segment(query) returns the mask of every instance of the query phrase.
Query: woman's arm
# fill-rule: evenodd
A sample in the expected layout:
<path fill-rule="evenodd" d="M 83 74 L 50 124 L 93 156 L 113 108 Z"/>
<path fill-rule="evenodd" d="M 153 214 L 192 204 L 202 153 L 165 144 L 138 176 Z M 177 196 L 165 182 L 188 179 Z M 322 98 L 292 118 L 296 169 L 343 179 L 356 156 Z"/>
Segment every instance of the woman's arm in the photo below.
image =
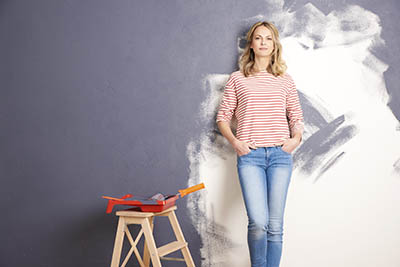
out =
<path fill-rule="evenodd" d="M 217 124 L 219 129 L 221 133 L 229 142 L 235 150 L 239 157 L 240 156 L 250 153 L 250 148 L 252 148 L 256 149 L 257 148 L 253 145 L 249 144 L 246 142 L 238 140 L 234 135 L 230 127 L 230 123 L 226 121 L 219 121 Z"/>
<path fill-rule="evenodd" d="M 225 86 L 224 92 L 220 103 L 220 107 L 217 113 L 217 117 L 216 121 L 219 129 L 221 133 L 229 142 L 233 147 L 238 155 L 241 156 L 249 153 L 250 151 L 249 147 L 253 148 L 257 148 L 245 142 L 238 140 L 234 135 L 230 127 L 231 119 L 234 113 L 237 106 L 236 88 L 235 83 L 235 78 L 233 74 L 231 74 Z"/>
<path fill-rule="evenodd" d="M 302 131 L 295 131 L 292 135 L 291 139 L 295 139 L 300 144 L 302 140 Z"/>
<path fill-rule="evenodd" d="M 289 77 L 291 86 L 290 87 L 290 91 L 287 97 L 286 107 L 289 126 L 290 130 L 291 138 L 285 140 L 282 149 L 290 153 L 301 143 L 303 131 L 304 131 L 304 125 L 303 114 L 296 86 L 290 75 Z"/>

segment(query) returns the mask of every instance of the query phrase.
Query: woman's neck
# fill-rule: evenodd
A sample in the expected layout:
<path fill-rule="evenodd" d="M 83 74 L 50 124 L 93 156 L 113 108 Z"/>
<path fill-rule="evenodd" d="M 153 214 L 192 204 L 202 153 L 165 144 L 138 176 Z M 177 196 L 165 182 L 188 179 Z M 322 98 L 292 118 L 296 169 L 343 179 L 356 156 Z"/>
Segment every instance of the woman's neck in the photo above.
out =
<path fill-rule="evenodd" d="M 255 60 L 255 64 L 253 66 L 254 71 L 263 71 L 267 70 L 268 67 L 270 62 L 270 57 L 256 57 Z"/>

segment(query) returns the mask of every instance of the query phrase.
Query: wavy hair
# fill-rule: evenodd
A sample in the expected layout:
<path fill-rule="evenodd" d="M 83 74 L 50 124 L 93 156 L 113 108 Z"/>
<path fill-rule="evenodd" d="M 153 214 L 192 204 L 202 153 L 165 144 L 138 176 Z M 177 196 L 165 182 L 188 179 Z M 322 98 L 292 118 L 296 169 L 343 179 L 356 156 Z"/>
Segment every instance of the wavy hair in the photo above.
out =
<path fill-rule="evenodd" d="M 283 75 L 287 68 L 285 61 L 282 58 L 282 46 L 279 40 L 279 34 L 277 29 L 271 22 L 263 21 L 259 21 L 253 25 L 247 33 L 246 38 L 247 42 L 238 64 L 241 72 L 247 77 L 256 72 L 253 68 L 255 61 L 255 55 L 253 49 L 249 47 L 252 43 L 254 32 L 258 26 L 264 26 L 268 28 L 271 32 L 274 45 L 274 49 L 271 53 L 271 59 L 269 64 L 266 70 L 275 76 Z"/>

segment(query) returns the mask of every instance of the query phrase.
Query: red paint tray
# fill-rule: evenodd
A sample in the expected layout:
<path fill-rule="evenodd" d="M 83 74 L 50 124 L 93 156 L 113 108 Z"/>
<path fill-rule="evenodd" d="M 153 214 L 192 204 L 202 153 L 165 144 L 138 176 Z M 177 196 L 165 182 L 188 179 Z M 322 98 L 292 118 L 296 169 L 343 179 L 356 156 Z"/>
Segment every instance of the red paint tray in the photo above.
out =
<path fill-rule="evenodd" d="M 108 199 L 107 210 L 106 208 L 106 213 L 111 213 L 114 206 L 117 205 L 123 205 L 137 207 L 144 212 L 160 212 L 171 207 L 175 205 L 176 200 L 186 195 L 204 188 L 205 187 L 203 183 L 200 184 L 196 185 L 185 189 L 179 190 L 178 189 L 179 193 L 175 195 L 164 196 L 163 194 L 159 193 L 149 198 L 137 197 L 132 196 L 134 195 L 129 194 L 122 196 L 124 197 L 118 198 L 110 197 L 106 196 L 102 196 L 103 198 Z"/>

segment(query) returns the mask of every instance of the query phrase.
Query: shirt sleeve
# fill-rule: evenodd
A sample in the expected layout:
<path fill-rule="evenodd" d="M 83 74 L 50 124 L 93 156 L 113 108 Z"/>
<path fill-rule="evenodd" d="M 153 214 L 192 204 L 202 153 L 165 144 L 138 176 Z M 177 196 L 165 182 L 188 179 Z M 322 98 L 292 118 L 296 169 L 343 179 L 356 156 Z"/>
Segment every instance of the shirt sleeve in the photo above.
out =
<path fill-rule="evenodd" d="M 292 78 L 289 76 L 290 80 L 289 87 L 289 92 L 287 97 L 286 106 L 286 110 L 289 126 L 289 128 L 292 135 L 295 131 L 300 133 L 302 134 L 304 130 L 304 121 L 302 109 L 300 103 L 297 89 L 295 84 Z"/>
<path fill-rule="evenodd" d="M 233 75 L 231 74 L 225 86 L 224 91 L 217 114 L 216 122 L 223 121 L 225 121 L 230 122 L 237 106 L 237 102 L 236 91 Z"/>

